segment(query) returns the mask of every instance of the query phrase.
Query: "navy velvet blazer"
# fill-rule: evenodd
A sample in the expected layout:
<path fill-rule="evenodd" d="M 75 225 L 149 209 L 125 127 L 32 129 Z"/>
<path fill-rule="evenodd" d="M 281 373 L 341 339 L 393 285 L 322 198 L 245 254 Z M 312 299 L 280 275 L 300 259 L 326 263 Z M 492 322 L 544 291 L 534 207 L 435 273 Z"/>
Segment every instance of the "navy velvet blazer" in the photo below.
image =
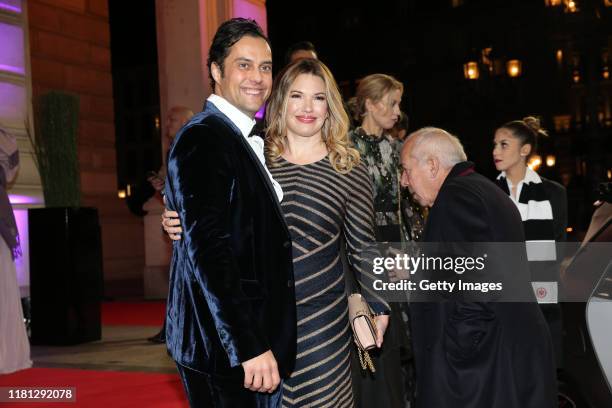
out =
<path fill-rule="evenodd" d="M 476 302 L 461 300 L 430 303 L 412 303 L 411 318 L 416 374 L 419 383 L 416 407 L 456 408 L 553 408 L 557 406 L 555 368 L 550 333 L 533 294 L 527 273 L 516 283 L 525 295 L 534 298 L 531 302 L 515 303 L 493 302 Z M 508 196 L 491 181 L 474 171 L 472 162 L 461 162 L 455 166 L 445 180 L 429 213 L 424 234 L 424 242 L 454 243 L 485 242 L 524 242 L 524 235 L 519 212 Z M 489 254 L 491 258 L 496 258 L 495 262 L 504 264 L 504 254 Z M 518 255 L 527 272 L 526 250 Z"/>
<path fill-rule="evenodd" d="M 192 118 L 178 134 L 169 155 L 166 192 L 167 208 L 177 211 L 184 231 L 181 241 L 175 241 L 170 276 L 170 288 L 167 306 L 167 347 L 176 362 L 189 368 L 210 374 L 244 379 L 241 363 L 271 349 L 278 363 L 281 376 L 287 376 L 294 366 L 296 341 L 296 316 L 290 236 L 272 186 L 263 167 L 237 127 L 211 103 L 207 103 L 204 110 Z"/>

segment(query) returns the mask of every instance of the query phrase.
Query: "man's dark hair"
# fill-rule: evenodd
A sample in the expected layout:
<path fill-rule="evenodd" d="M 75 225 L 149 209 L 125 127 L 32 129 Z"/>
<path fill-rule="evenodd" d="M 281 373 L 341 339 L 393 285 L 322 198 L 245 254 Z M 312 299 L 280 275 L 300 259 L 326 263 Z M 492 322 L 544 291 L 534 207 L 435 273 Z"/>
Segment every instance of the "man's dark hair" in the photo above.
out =
<path fill-rule="evenodd" d="M 285 65 L 289 64 L 291 61 L 291 57 L 293 53 L 302 50 L 307 51 L 311 51 L 317 54 L 315 47 L 313 43 L 309 41 L 301 41 L 291 45 L 287 50 L 287 51 L 285 55 Z"/>
<path fill-rule="evenodd" d="M 245 36 L 258 37 L 264 39 L 269 45 L 271 44 L 261 28 L 255 20 L 242 18 L 233 18 L 221 24 L 216 32 L 209 50 L 207 65 L 209 72 L 209 76 L 211 83 L 211 88 L 215 91 L 215 82 L 212 73 L 211 67 L 212 63 L 216 63 L 219 67 L 223 76 L 224 71 L 224 62 L 230 52 L 232 46 Z"/>

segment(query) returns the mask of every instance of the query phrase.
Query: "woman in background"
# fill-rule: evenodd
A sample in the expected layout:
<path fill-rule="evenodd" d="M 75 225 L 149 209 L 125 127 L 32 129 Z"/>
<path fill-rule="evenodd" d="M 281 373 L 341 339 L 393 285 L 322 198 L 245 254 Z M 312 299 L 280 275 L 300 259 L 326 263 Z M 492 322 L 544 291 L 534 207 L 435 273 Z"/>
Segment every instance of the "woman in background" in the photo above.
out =
<path fill-rule="evenodd" d="M 401 241 L 399 210 L 399 186 L 398 182 L 399 164 L 399 155 L 394 146 L 389 132 L 399 120 L 400 114 L 400 106 L 403 90 L 403 84 L 392 77 L 384 74 L 372 74 L 360 80 L 354 99 L 350 102 L 354 118 L 359 125 L 348 134 L 360 154 L 362 160 L 366 166 L 374 187 L 374 204 L 376 219 L 376 235 L 377 241 L 397 242 Z"/>
<path fill-rule="evenodd" d="M 493 157 L 496 169 L 501 172 L 497 178 L 497 184 L 508 194 L 519 210 L 523 224 L 527 246 L 527 253 L 533 282 L 547 289 L 547 293 L 555 293 L 554 287 L 559 279 L 559 265 L 562 258 L 561 254 L 557 254 L 555 243 L 565 241 L 567 220 L 567 200 L 565 188 L 560 184 L 542 177 L 527 165 L 529 157 L 536 152 L 538 137 L 546 137 L 547 133 L 541 128 L 539 120 L 533 117 L 527 117 L 522 120 L 517 120 L 506 123 L 495 132 L 494 140 Z M 562 366 L 562 322 L 560 306 L 555 298 L 537 299 L 541 302 L 541 307 L 550 329 L 558 368 Z"/>
<path fill-rule="evenodd" d="M 0 374 L 5 374 L 31 367 L 30 348 L 26 332 L 14 260 L 20 253 L 17 226 L 7 192 L 7 185 L 16 175 L 19 160 L 16 139 L 0 128 Z"/>
<path fill-rule="evenodd" d="M 403 84 L 391 76 L 383 74 L 372 74 L 362 79 L 359 83 L 355 96 L 350 102 L 354 119 L 360 125 L 352 130 L 349 135 L 367 168 L 374 187 L 375 230 L 377 242 L 399 242 L 417 239 L 421 234 L 415 230 L 423 227 L 424 223 L 414 222 L 422 212 L 418 211 L 419 205 L 411 203 L 412 199 L 409 195 L 401 197 L 399 184 L 400 168 L 399 149 L 390 132 L 400 119 L 400 104 L 403 92 Z M 412 398 L 414 386 L 411 361 L 412 357 L 408 327 L 409 312 L 406 304 L 392 303 L 391 321 L 383 349 L 378 353 L 372 353 L 377 370 L 375 374 L 356 371 L 353 375 L 361 377 L 356 386 L 357 401 L 364 407 L 377 406 L 383 408 L 404 408 Z M 399 203 L 404 199 L 401 208 Z"/>

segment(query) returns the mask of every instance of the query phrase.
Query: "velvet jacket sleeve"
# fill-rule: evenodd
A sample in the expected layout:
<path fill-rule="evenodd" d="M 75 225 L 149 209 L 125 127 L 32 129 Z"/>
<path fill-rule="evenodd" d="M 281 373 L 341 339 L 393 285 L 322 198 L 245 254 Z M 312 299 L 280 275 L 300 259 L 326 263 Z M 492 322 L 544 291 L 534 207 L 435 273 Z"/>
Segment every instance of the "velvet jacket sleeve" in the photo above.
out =
<path fill-rule="evenodd" d="M 261 354 L 269 349 L 269 343 L 261 327 L 257 325 L 249 302 L 241 288 L 241 275 L 232 244 L 232 212 L 246 203 L 237 203 L 240 180 L 236 173 L 239 162 L 235 143 L 226 135 L 205 124 L 197 124 L 185 130 L 173 151 L 174 160 L 170 159 L 168 171 L 175 199 L 175 204 L 183 229 L 183 238 L 178 245 L 183 245 L 193 272 L 191 287 L 199 288 L 207 304 L 221 343 L 226 352 L 232 367 Z"/>

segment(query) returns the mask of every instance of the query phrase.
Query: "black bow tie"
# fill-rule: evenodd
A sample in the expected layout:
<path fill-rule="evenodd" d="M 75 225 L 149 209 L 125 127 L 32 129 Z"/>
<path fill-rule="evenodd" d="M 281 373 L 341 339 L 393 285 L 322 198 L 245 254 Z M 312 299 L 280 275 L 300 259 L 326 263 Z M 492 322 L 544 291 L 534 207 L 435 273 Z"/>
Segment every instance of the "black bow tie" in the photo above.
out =
<path fill-rule="evenodd" d="M 264 124 L 262 120 L 256 118 L 256 122 L 252 128 L 248 136 L 249 137 L 263 135 Z"/>

